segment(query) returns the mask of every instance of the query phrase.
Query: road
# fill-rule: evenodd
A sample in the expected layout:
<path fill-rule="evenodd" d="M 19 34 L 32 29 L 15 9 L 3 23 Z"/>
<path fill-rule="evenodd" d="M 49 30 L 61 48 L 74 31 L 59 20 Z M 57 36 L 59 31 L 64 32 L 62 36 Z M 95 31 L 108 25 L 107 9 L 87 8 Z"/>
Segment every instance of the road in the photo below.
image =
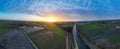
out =
<path fill-rule="evenodd" d="M 22 31 L 18 30 L 12 30 L 9 32 L 4 36 L 3 37 L 0 41 L 0 46 L 4 47 L 1 49 L 34 49 L 33 46 L 26 37 Z"/>
<path fill-rule="evenodd" d="M 68 39 L 68 31 L 66 34 L 66 49 L 69 49 L 68 42 L 69 42 Z"/>
<path fill-rule="evenodd" d="M 76 27 L 76 22 L 73 28 L 73 34 L 76 46 L 76 49 L 90 49 L 87 45 L 78 34 Z"/>

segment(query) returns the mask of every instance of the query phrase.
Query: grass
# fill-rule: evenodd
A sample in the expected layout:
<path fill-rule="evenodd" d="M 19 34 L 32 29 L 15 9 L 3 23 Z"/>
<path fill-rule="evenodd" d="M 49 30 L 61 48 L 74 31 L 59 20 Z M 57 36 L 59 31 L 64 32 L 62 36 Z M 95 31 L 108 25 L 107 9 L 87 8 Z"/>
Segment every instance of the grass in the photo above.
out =
<path fill-rule="evenodd" d="M 38 47 L 38 48 L 43 49 L 65 49 L 65 32 L 57 26 L 53 24 L 45 24 L 48 26 L 44 27 L 47 29 L 45 30 L 43 30 L 43 31 L 31 34 L 29 34 L 29 35 L 32 40 Z M 52 32 L 49 34 L 44 33 L 48 31 Z M 51 36 L 51 34 L 52 34 L 52 35 Z"/>
<path fill-rule="evenodd" d="M 8 29 L 0 29 L 0 36 L 2 36 L 8 31 L 10 30 Z"/>
<path fill-rule="evenodd" d="M 89 37 L 93 37 L 104 34 L 105 32 L 106 34 L 106 30 L 107 31 L 109 26 L 111 25 L 109 24 L 98 25 L 96 24 L 86 24 L 84 25 L 80 25 L 78 26 L 80 30 L 82 30 L 84 33 L 85 34 Z"/>
<path fill-rule="evenodd" d="M 0 36 L 3 36 L 6 32 L 10 30 L 10 26 L 8 22 L 0 22 Z"/>
<path fill-rule="evenodd" d="M 109 42 L 113 44 L 116 44 L 120 42 L 120 35 L 109 35 L 108 38 Z"/>
<path fill-rule="evenodd" d="M 50 23 L 46 25 L 48 26 L 46 28 L 51 31 L 54 32 L 60 36 L 66 35 L 65 34 L 65 32 L 60 28 L 54 24 Z"/>

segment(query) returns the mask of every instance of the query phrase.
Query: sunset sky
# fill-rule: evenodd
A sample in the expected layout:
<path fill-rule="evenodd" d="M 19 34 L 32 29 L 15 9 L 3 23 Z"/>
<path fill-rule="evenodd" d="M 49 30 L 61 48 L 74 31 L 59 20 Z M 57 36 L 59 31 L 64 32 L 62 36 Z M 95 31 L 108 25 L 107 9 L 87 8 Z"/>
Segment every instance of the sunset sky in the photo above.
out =
<path fill-rule="evenodd" d="M 50 17 L 52 17 L 58 20 L 59 21 L 85 21 L 90 20 L 88 21 L 93 20 L 105 20 L 110 19 L 108 20 L 113 19 L 120 19 L 120 0 L 0 0 L 0 19 L 9 20 L 18 20 L 33 21 L 42 21 L 49 18 Z"/>

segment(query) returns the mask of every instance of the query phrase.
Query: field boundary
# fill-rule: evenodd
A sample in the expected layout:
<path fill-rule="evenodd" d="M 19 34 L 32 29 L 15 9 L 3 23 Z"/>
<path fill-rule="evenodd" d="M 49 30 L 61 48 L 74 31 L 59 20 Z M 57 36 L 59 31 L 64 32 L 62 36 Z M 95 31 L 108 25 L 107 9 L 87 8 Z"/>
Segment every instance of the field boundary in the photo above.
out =
<path fill-rule="evenodd" d="M 32 44 L 35 49 L 39 49 L 33 42 L 28 36 L 29 35 L 26 35 L 25 31 L 21 30 L 24 34 L 26 37 L 28 41 L 29 39 L 29 41 L 31 44 L 31 46 Z"/>

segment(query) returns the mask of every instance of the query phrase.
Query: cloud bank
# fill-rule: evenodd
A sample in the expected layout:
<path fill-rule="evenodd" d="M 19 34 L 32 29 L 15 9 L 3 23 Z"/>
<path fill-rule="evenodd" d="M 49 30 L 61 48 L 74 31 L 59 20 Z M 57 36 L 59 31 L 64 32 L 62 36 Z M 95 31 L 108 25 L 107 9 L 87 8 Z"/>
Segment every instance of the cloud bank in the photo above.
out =
<path fill-rule="evenodd" d="M 85 20 L 95 20 L 110 19 L 119 19 L 120 15 L 120 9 L 119 4 L 120 6 L 120 1 L 118 0 L 1 0 L 0 3 L 0 10 L 1 12 L 14 13 L 19 13 L 30 14 L 42 16 L 47 13 L 56 12 L 64 14 L 66 18 L 69 17 L 69 19 Z"/>

